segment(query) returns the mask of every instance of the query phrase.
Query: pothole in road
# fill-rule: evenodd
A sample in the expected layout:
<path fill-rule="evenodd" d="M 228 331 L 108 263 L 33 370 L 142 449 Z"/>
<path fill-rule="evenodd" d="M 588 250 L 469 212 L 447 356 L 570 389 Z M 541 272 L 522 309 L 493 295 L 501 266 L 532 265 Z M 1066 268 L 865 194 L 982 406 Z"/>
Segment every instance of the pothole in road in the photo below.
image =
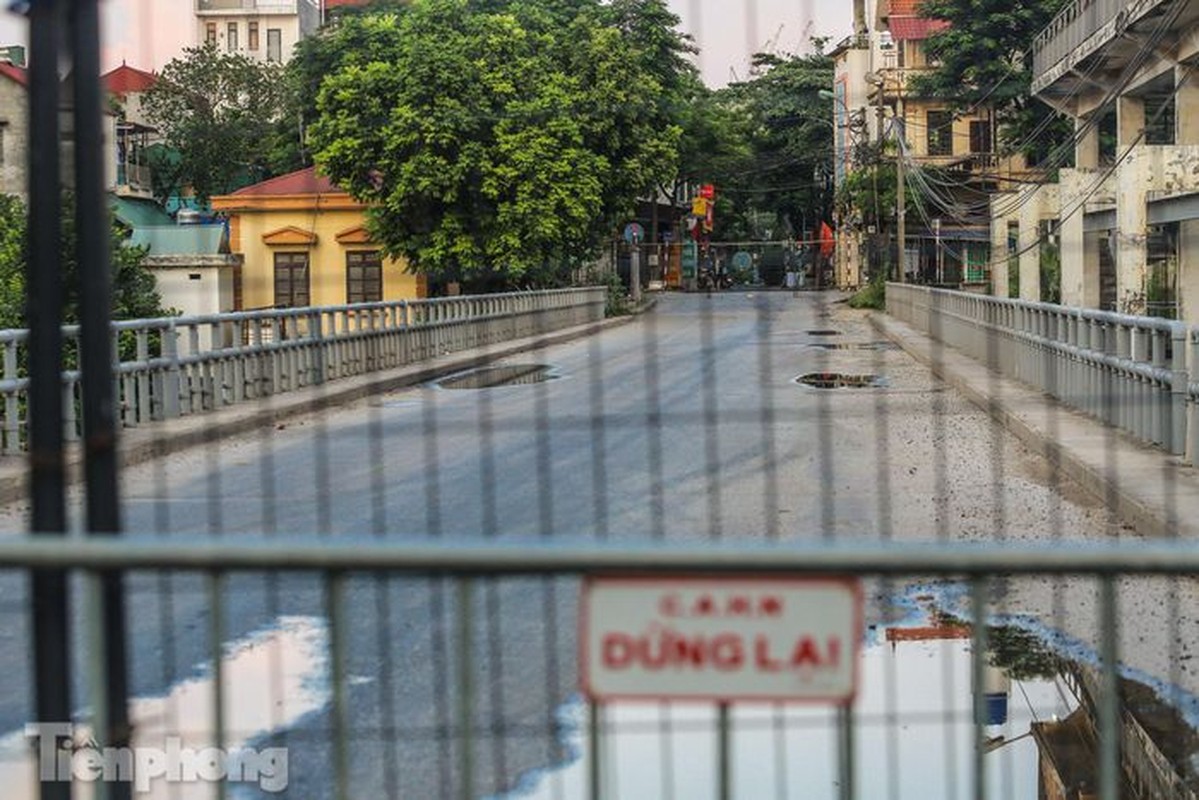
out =
<path fill-rule="evenodd" d="M 516 364 L 479 368 L 447 377 L 437 382 L 438 387 L 445 389 L 480 389 L 540 383 L 557 378 L 551 366 L 543 364 Z"/>
<path fill-rule="evenodd" d="M 840 335 L 840 331 L 829 329 L 818 329 L 814 330 L 808 330 L 807 334 L 811 336 L 835 336 Z"/>
<path fill-rule="evenodd" d="M 878 388 L 886 385 L 885 379 L 876 375 L 858 375 L 828 372 L 818 372 L 805 374 L 795 379 L 795 383 L 825 389 L 848 388 Z"/>
<path fill-rule="evenodd" d="M 898 346 L 892 342 L 886 341 L 878 341 L 876 342 L 854 343 L 826 343 L 822 342 L 812 343 L 808 346 L 828 350 L 897 350 Z"/>

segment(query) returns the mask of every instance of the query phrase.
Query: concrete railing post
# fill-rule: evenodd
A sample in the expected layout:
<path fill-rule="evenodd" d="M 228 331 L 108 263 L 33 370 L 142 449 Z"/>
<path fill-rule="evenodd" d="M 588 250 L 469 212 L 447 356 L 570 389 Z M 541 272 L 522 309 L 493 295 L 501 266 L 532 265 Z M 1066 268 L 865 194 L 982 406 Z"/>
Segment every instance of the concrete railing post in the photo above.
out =
<path fill-rule="evenodd" d="M 1189 388 L 1189 375 L 1187 364 L 1188 330 L 1184 323 L 1175 323 L 1171 328 L 1171 372 L 1169 432 L 1170 453 L 1186 456 L 1187 434 L 1187 411 Z"/>
<path fill-rule="evenodd" d="M 181 369 L 178 345 L 178 332 L 172 321 L 163 332 L 162 350 L 163 356 L 168 362 L 168 367 L 162 377 L 162 386 L 159 401 L 163 419 L 172 419 L 181 416 L 180 400 L 181 388 Z"/>

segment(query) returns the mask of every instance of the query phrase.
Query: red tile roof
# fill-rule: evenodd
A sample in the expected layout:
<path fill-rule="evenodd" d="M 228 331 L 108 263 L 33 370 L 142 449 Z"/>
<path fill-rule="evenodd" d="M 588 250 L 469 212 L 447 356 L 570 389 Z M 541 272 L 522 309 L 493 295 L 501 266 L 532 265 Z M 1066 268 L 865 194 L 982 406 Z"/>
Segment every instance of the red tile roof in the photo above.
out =
<path fill-rule="evenodd" d="M 28 86 L 27 70 L 6 62 L 0 62 L 0 73 L 23 86 Z"/>
<path fill-rule="evenodd" d="M 232 193 L 236 196 L 265 196 L 338 193 L 342 191 L 325 176 L 317 175 L 315 167 L 310 167 L 305 169 L 280 176 L 242 188 Z"/>
<path fill-rule="evenodd" d="M 916 17 L 898 17 L 892 16 L 888 23 L 888 27 L 894 39 L 901 41 L 911 41 L 927 39 L 931 35 L 949 27 L 949 22 L 942 20 L 935 20 Z"/>
<path fill-rule="evenodd" d="M 102 84 L 109 93 L 120 95 L 124 95 L 128 93 L 145 91 L 157 82 L 157 76 L 152 73 L 130 67 L 123 63 L 120 67 L 115 68 L 101 77 Z"/>

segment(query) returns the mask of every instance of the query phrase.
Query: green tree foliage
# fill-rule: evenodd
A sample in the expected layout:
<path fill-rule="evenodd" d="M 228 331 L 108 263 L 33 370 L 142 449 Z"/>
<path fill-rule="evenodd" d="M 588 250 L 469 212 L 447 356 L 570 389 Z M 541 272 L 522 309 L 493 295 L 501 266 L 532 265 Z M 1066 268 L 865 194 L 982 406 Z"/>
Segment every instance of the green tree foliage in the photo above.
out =
<path fill-rule="evenodd" d="M 255 61 L 243 55 L 218 51 L 214 45 L 184 49 L 184 55 L 169 62 L 152 88 L 145 94 L 144 107 L 148 119 L 159 128 L 171 153 L 156 162 L 155 169 L 168 169 L 175 185 L 159 187 L 160 191 L 174 190 L 189 186 L 201 200 L 239 188 L 269 174 L 268 149 L 262 143 L 269 141 L 282 114 L 286 89 L 280 65 Z"/>
<path fill-rule="evenodd" d="M 18 198 L 10 195 L 0 195 L 0 328 L 25 328 L 26 276 L 27 263 L 26 236 L 27 218 L 26 209 Z M 123 235 L 113 221 L 111 228 L 112 276 L 112 302 L 111 311 L 113 319 L 140 319 L 158 317 L 167 313 L 162 307 L 153 276 L 142 264 L 146 254 L 145 249 L 122 246 Z M 79 322 L 80 285 L 78 263 L 75 257 L 74 201 L 68 193 L 63 200 L 63 232 L 61 238 L 64 290 L 64 323 Z"/>
<path fill-rule="evenodd" d="M 723 205 L 717 205 L 718 238 L 739 238 L 762 226 L 755 221 L 763 211 L 774 219 L 773 230 L 800 233 L 801 229 L 816 230 L 821 220 L 831 222 L 833 206 L 833 101 L 819 94 L 833 84 L 833 64 L 831 58 L 819 52 L 819 40 L 816 54 L 800 55 L 755 54 L 750 77 L 716 92 L 715 104 L 740 118 L 725 135 L 741 136 L 744 150 L 734 162 L 722 162 L 731 173 L 724 178 Z"/>
<path fill-rule="evenodd" d="M 622 0 L 605 4 L 595 0 L 415 0 L 402 13 L 364 14 L 333 29 L 326 43 L 333 67 L 319 82 L 318 117 L 309 133 L 316 160 L 330 177 L 371 207 L 371 226 L 389 253 L 406 256 L 415 269 L 436 278 L 499 285 L 551 282 L 559 269 L 591 255 L 646 189 L 673 178 L 680 132 L 675 94 L 684 81 L 686 42 L 672 27 L 677 21 L 660 0 Z M 370 48 L 349 45 L 366 37 Z"/>
<path fill-rule="evenodd" d="M 938 65 L 933 70 L 913 76 L 912 91 L 927 97 L 943 98 L 960 110 L 987 103 L 995 108 L 1003 142 L 1025 153 L 1033 163 L 1040 163 L 1069 140 L 1073 130 L 1069 122 L 1031 95 L 1032 41 L 1065 4 L 1065 0 L 926 0 L 920 8 L 924 16 L 950 22 L 949 27 L 932 35 L 924 44 L 929 61 Z"/>

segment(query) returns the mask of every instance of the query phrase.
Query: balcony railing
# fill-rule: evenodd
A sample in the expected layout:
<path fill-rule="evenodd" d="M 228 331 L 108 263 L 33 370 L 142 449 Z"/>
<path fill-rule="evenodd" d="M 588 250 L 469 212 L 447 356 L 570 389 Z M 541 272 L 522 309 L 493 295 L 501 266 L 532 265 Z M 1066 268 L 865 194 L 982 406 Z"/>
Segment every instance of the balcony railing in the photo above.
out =
<path fill-rule="evenodd" d="M 1033 43 L 1033 83 L 1047 71 L 1080 47 L 1092 36 L 1127 9 L 1131 12 L 1130 19 L 1138 18 L 1164 0 L 1073 0 L 1061 10 L 1045 29 L 1038 34 Z"/>
<path fill-rule="evenodd" d="M 259 14 L 294 14 L 298 12 L 298 0 L 196 0 L 196 13 L 217 13 L 240 12 Z"/>
<path fill-rule="evenodd" d="M 143 189 L 148 190 L 152 189 L 152 171 L 150 167 L 143 164 L 119 162 L 117 168 L 117 186 L 128 186 L 135 189 Z"/>

